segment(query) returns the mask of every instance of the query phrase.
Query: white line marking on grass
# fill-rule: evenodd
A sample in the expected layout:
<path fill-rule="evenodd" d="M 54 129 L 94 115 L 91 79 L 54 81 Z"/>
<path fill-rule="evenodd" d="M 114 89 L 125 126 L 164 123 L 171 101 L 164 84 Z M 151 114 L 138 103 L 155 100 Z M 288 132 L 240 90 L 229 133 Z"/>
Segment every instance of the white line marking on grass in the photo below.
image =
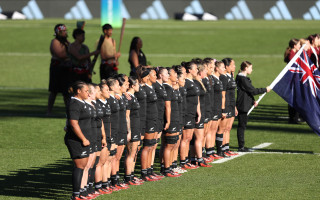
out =
<path fill-rule="evenodd" d="M 239 157 L 245 155 L 249 153 L 250 152 L 238 152 L 238 155 L 229 157 L 230 158 L 226 158 L 220 159 L 211 163 L 215 164 L 218 164 L 226 162 Z M 262 143 L 262 144 L 255 146 L 250 149 L 254 150 L 258 150 L 266 147 L 271 145 L 273 143 Z"/>

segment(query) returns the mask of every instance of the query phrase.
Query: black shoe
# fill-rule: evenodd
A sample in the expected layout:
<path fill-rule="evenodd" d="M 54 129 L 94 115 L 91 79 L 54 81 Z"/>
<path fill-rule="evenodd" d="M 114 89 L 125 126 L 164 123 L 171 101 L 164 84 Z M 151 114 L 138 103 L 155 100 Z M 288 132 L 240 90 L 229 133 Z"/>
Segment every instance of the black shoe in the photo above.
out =
<path fill-rule="evenodd" d="M 245 147 L 241 147 L 243 148 L 239 148 L 238 151 L 239 152 L 250 152 L 254 151 Z"/>
<path fill-rule="evenodd" d="M 226 158 L 229 158 L 231 156 L 227 156 L 224 152 L 220 152 L 218 155 L 218 156 Z"/>

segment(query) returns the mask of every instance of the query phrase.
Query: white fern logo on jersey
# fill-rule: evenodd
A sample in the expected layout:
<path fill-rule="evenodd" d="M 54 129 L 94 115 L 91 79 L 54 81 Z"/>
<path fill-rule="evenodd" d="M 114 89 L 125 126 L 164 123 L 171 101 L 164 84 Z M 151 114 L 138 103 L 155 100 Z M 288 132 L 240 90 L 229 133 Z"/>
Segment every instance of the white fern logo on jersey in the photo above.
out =
<path fill-rule="evenodd" d="M 71 8 L 70 11 L 65 14 L 64 18 L 69 20 L 72 19 L 91 19 L 93 18 L 91 13 L 86 4 L 84 0 L 79 0 L 76 4 L 76 5 Z"/>
<path fill-rule="evenodd" d="M 277 1 L 275 6 L 271 7 L 269 12 L 268 12 L 264 15 L 264 19 L 267 20 L 292 20 L 292 17 L 284 1 L 282 0 L 278 0 L 280 1 Z"/>
<path fill-rule="evenodd" d="M 252 20 L 253 18 L 253 17 L 250 10 L 247 5 L 245 1 L 246 0 L 241 0 L 236 3 L 238 4 L 231 8 L 231 11 L 225 14 L 225 19 L 230 20 Z"/>
<path fill-rule="evenodd" d="M 309 12 L 306 12 L 303 16 L 304 19 L 307 20 L 320 20 L 320 0 L 318 0 L 315 4 L 314 6 L 310 7 Z"/>
<path fill-rule="evenodd" d="M 154 1 L 153 1 L 152 5 L 147 8 L 145 12 L 140 15 L 140 18 L 144 20 L 155 20 L 160 19 L 165 20 L 169 19 L 169 17 L 163 5 L 160 0 L 156 0 Z"/>

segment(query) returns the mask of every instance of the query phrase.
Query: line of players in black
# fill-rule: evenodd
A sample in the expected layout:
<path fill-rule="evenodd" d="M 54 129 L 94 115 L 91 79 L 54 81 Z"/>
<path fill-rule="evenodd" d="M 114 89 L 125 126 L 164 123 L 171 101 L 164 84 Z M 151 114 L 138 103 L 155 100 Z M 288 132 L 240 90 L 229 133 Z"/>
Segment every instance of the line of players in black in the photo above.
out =
<path fill-rule="evenodd" d="M 137 77 L 131 77 L 121 74 L 103 81 L 99 84 L 86 83 L 79 81 L 74 83 L 70 90 L 73 95 L 67 108 L 67 117 L 65 141 L 75 166 L 72 173 L 73 191 L 72 199 L 92 199 L 102 194 L 109 194 L 113 191 L 129 188 L 129 185 L 141 185 L 145 181 L 158 181 L 165 177 L 178 177 L 189 169 L 195 169 L 201 167 L 213 167 L 209 164 L 217 159 L 230 156 L 237 155 L 229 149 L 230 132 L 234 119 L 237 114 L 235 95 L 236 84 L 233 76 L 235 69 L 235 62 L 230 58 L 226 58 L 220 61 L 210 58 L 201 59 L 197 58 L 171 67 L 157 67 L 153 68 L 141 66 L 137 67 Z M 159 175 L 154 172 L 153 167 L 157 146 L 161 140 L 160 155 L 161 169 Z M 138 153 L 141 149 L 141 177 L 136 177 L 134 171 Z M 124 152 L 124 182 L 120 181 L 119 170 L 121 158 Z"/>

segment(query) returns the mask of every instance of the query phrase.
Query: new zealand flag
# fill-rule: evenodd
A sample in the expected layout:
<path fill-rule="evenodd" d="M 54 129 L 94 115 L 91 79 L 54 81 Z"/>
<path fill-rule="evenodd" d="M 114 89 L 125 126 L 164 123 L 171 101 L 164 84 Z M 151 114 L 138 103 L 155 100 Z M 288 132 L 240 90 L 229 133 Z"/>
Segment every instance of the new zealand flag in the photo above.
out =
<path fill-rule="evenodd" d="M 291 106 L 302 115 L 303 118 L 314 131 L 320 136 L 320 74 L 319 70 L 312 62 L 305 51 L 304 49 L 291 66 L 287 66 L 288 70 L 285 74 L 280 80 L 272 89 L 287 102 Z"/>

